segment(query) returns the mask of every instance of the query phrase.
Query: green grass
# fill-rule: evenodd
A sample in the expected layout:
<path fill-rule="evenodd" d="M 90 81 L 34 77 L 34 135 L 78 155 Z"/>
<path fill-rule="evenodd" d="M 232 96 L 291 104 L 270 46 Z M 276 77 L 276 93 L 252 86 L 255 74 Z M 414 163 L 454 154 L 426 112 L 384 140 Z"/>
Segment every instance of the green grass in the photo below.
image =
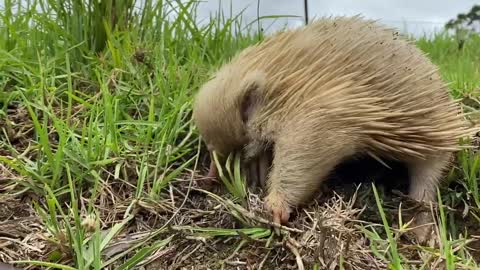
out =
<path fill-rule="evenodd" d="M 434 63 L 438 65 L 445 80 L 450 83 L 451 92 L 454 97 L 459 98 L 471 94 L 478 96 L 478 89 L 480 86 L 480 71 L 478 63 L 480 60 L 480 49 L 478 45 L 480 42 L 480 35 L 472 35 L 464 44 L 462 49 L 459 49 L 458 41 L 454 37 L 443 34 L 439 34 L 434 37 L 433 41 L 423 38 L 417 41 L 418 47 L 427 52 Z M 477 93 L 473 92 L 477 89 Z"/>
<path fill-rule="evenodd" d="M 239 33 L 241 17 L 227 20 L 222 14 L 200 27 L 194 23 L 196 3 L 175 1 L 146 1 L 140 10 L 133 9 L 134 1 L 104 1 L 100 3 L 70 0 L 65 2 L 42 0 L 6 1 L 0 13 L 0 166 L 0 204 L 10 205 L 12 215 L 30 210 L 29 216 L 37 218 L 28 226 L 43 235 L 26 242 L 34 247 L 39 240 L 43 245 L 34 250 L 15 244 L 13 250 L 24 250 L 16 255 L 0 247 L 0 259 L 61 269 L 128 269 L 156 259 L 171 248 L 180 248 L 187 242 L 194 245 L 219 238 L 226 242 L 236 239 L 230 254 L 238 254 L 247 245 L 259 245 L 266 259 L 273 252 L 282 252 L 273 242 L 273 236 L 263 220 L 242 210 L 244 205 L 254 206 L 246 191 L 237 156 L 221 177 L 230 193 L 231 202 L 212 195 L 205 205 L 196 206 L 194 175 L 200 169 L 202 148 L 196 131 L 190 119 L 192 96 L 213 69 L 225 62 L 236 52 L 260 40 L 260 36 Z M 439 248 L 427 248 L 402 244 L 382 213 L 382 226 L 386 225 L 387 239 L 367 225 L 362 227 L 365 236 L 372 241 L 367 247 L 380 261 L 391 261 L 393 269 L 408 268 L 410 260 L 424 254 L 432 262 L 445 262 L 448 269 L 475 266 L 471 253 L 464 242 L 477 232 L 468 230 L 458 218 L 459 214 L 478 223 L 480 214 L 479 173 L 480 157 L 471 150 L 459 153 L 458 168 L 451 173 L 450 186 L 441 189 L 443 207 L 438 211 L 441 244 Z M 445 80 L 449 81 L 454 97 L 478 99 L 480 84 L 480 36 L 472 36 L 459 51 L 457 41 L 445 35 L 438 35 L 433 40 L 419 39 L 418 44 L 440 68 Z M 211 218 L 217 222 L 195 224 L 189 217 L 195 214 Z M 2 215 L 7 224 L 18 222 L 10 214 Z M 218 259 L 219 267 L 227 265 L 228 255 Z M 290 244 L 291 255 L 301 248 Z M 239 221 L 247 228 L 237 229 L 235 221 Z M 229 215 L 233 217 L 229 224 L 222 220 Z M 240 198 L 242 207 L 231 201 Z M 379 208 L 383 214 L 382 205 L 376 196 Z M 33 201 L 26 204 L 19 200 Z"/>

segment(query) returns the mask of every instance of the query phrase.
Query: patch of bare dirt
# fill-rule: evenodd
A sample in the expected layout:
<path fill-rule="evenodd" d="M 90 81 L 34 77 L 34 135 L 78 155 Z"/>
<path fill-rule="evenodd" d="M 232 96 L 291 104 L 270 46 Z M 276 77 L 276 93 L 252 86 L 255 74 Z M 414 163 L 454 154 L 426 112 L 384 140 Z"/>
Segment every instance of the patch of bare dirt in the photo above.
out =
<path fill-rule="evenodd" d="M 17 104 L 13 104 L 8 106 L 5 117 L 0 117 L 0 136 L 7 140 L 11 146 L 13 146 L 16 151 L 20 153 L 24 152 L 28 148 L 30 140 L 33 135 L 33 124 L 31 120 L 26 107 Z M 10 150 L 5 147 L 0 147 L 0 156 L 11 156 L 12 154 Z"/>
<path fill-rule="evenodd" d="M 40 221 L 36 213 L 32 207 L 32 203 L 27 199 L 22 200 L 8 196 L 0 196 L 0 262 L 7 263 L 17 260 L 34 259 L 42 258 L 49 250 L 49 242 L 41 235 L 45 230 L 44 226 Z"/>

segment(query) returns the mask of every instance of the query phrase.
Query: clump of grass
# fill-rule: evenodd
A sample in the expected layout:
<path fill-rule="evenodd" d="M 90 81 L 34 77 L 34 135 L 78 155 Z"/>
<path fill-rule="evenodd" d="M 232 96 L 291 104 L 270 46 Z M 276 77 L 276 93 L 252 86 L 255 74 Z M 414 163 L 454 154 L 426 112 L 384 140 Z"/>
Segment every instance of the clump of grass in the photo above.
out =
<path fill-rule="evenodd" d="M 385 215 L 376 187 L 372 185 L 376 203 L 379 210 L 383 225 L 385 229 L 385 231 L 387 235 L 387 239 L 389 247 L 388 250 L 389 250 L 388 254 L 389 268 L 396 269 L 398 270 L 402 268 L 401 264 L 402 260 L 399 255 L 398 250 L 397 244 L 397 240 L 392 234 L 392 232 Z"/>
<path fill-rule="evenodd" d="M 223 165 L 219 162 L 217 154 L 213 151 L 213 158 L 217 168 L 219 175 L 220 179 L 227 189 L 236 199 L 240 199 L 245 204 L 247 195 L 246 182 L 245 175 L 242 174 L 241 169 L 241 154 L 239 153 L 229 154 L 225 162 L 225 166 L 221 166 Z M 223 168 L 224 167 L 228 175 L 225 175 Z M 232 158 L 233 160 L 233 166 L 232 163 Z M 232 169 L 232 165 L 233 167 L 233 172 Z"/>
<path fill-rule="evenodd" d="M 440 71 L 445 81 L 449 83 L 452 95 L 456 98 L 462 98 L 471 95 L 478 97 L 478 90 L 480 87 L 480 71 L 478 68 L 478 63 L 480 60 L 480 49 L 478 45 L 480 42 L 480 35 L 472 35 L 467 41 L 466 39 L 462 49 L 458 49 L 458 40 L 453 36 L 446 33 L 440 33 L 435 35 L 432 39 L 420 38 L 416 41 L 417 46 L 425 52 L 435 64 L 439 66 Z"/>

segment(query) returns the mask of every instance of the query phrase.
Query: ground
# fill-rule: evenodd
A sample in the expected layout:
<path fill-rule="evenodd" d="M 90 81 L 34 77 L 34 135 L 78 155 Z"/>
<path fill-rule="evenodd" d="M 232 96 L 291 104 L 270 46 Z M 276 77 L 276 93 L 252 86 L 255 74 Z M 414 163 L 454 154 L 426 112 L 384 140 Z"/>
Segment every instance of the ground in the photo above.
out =
<path fill-rule="evenodd" d="M 46 12 L 42 13 L 30 5 L 15 10 L 15 1 L 7 1 L 4 12 L 0 12 L 0 130 L 0 262 L 26 269 L 402 269 L 477 269 L 480 262 L 480 232 L 478 227 L 480 210 L 479 176 L 480 157 L 475 148 L 459 152 L 454 166 L 441 185 L 439 202 L 430 208 L 436 222 L 436 231 L 426 245 L 419 245 L 409 236 L 407 223 L 423 205 L 408 201 L 401 187 L 393 189 L 380 180 L 374 183 L 345 181 L 363 175 L 343 174 L 340 181 L 329 181 L 311 204 L 294 212 L 291 221 L 276 234 L 262 210 L 263 193 L 245 188 L 234 159 L 225 179 L 207 189 L 204 183 L 208 158 L 191 119 L 191 102 L 194 94 L 212 71 L 241 49 L 262 39 L 262 35 L 231 34 L 239 29 L 236 20 L 219 19 L 202 26 L 193 23 L 194 3 L 172 5 L 169 1 L 154 4 L 147 0 L 140 13 L 126 16 L 120 7 L 112 17 L 102 6 L 93 6 L 92 10 L 81 9 L 76 1 L 67 1 L 75 13 L 69 13 L 51 1 L 42 1 Z M 471 122 L 478 122 L 480 87 L 480 37 L 439 34 L 431 38 L 422 38 L 414 41 L 439 68 L 454 97 L 461 102 Z M 400 168 L 392 175 L 383 175 L 381 179 L 399 184 L 405 173 Z M 169 10 L 176 14 L 175 18 L 166 21 Z M 117 5 L 129 5 L 125 2 L 116 1 Z M 477 138 L 471 144 L 478 147 Z"/>

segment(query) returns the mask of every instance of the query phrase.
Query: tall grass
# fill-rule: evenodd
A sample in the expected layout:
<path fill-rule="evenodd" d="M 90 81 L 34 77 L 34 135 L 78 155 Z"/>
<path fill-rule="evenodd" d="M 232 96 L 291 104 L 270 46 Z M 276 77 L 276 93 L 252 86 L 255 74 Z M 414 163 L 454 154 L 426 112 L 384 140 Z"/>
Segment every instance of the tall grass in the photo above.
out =
<path fill-rule="evenodd" d="M 139 171 L 144 172 L 145 165 L 153 165 L 156 169 L 149 179 L 167 179 L 172 178 L 162 168 L 168 168 L 176 164 L 189 164 L 192 157 L 191 150 L 196 146 L 194 132 L 189 122 L 191 95 L 207 75 L 211 67 L 240 48 L 252 42 L 254 38 L 238 36 L 234 39 L 230 33 L 235 26 L 232 20 L 222 24 L 215 21 L 201 28 L 197 27 L 192 16 L 195 3 L 178 4 L 173 10 L 173 3 L 166 1 L 145 1 L 139 13 L 132 11 L 133 1 L 103 1 L 99 5 L 95 0 L 87 3 L 80 1 L 29 1 L 23 6 L 14 1 L 6 1 L 6 11 L 3 16 L 1 58 L 2 96 L 3 106 L 16 101 L 26 106 L 33 122 L 38 149 L 35 158 L 27 158 L 16 153 L 13 159 L 9 159 L 10 165 L 19 168 L 19 172 L 36 181 L 30 185 L 49 184 L 54 190 L 67 184 L 65 169 L 66 164 L 71 164 L 75 179 L 93 180 L 99 175 L 105 174 L 99 168 L 121 164 L 132 157 L 139 167 Z M 165 19 L 172 13 L 176 13 L 174 21 Z M 157 191 L 163 183 L 154 183 Z M 41 12 L 36 12 L 35 7 L 41 7 Z M 54 134 L 57 142 L 51 141 Z M 16 13 L 11 13 L 15 6 Z"/>
<path fill-rule="evenodd" d="M 417 40 L 417 46 L 428 54 L 432 61 L 439 66 L 442 75 L 445 81 L 449 82 L 453 97 L 459 98 L 471 94 L 478 97 L 478 93 L 471 93 L 480 87 L 480 72 L 478 65 L 480 58 L 480 48 L 478 45 L 480 42 L 480 35 L 471 35 L 468 40 L 462 41 L 464 43 L 460 48 L 460 41 L 454 36 L 441 33 L 434 36 L 433 39 L 421 38 Z"/>

